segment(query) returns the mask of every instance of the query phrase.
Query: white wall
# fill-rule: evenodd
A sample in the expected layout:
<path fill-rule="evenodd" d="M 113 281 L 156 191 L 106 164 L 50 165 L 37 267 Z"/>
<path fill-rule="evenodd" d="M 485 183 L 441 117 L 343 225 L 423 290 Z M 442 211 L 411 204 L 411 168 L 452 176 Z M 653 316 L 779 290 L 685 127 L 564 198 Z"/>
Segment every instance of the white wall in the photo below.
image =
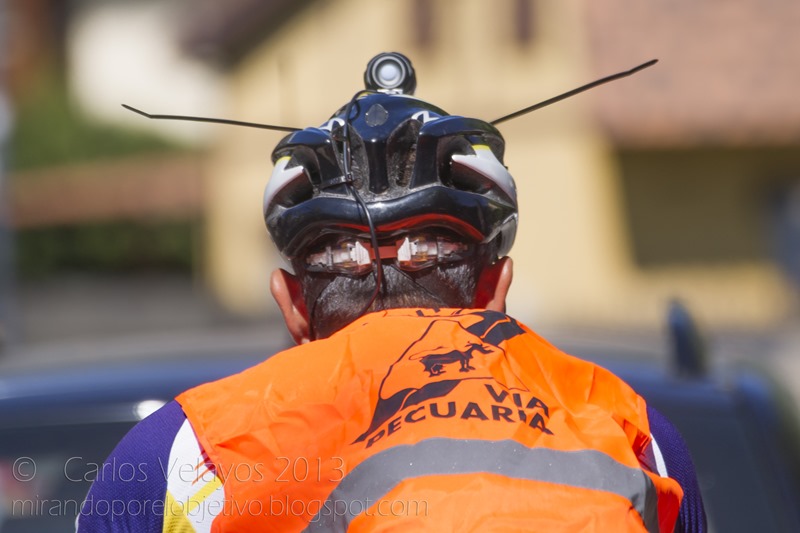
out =
<path fill-rule="evenodd" d="M 150 130 L 188 142 L 200 142 L 214 135 L 214 127 L 202 127 L 195 123 L 148 120 L 122 108 L 120 104 L 125 103 L 152 113 L 169 114 L 219 116 L 223 84 L 222 77 L 209 66 L 185 56 L 178 41 L 181 8 L 185 8 L 185 3 L 178 0 L 103 0 L 83 3 L 74 16 L 68 29 L 67 57 L 70 86 L 78 105 L 87 113 L 102 120 Z"/>

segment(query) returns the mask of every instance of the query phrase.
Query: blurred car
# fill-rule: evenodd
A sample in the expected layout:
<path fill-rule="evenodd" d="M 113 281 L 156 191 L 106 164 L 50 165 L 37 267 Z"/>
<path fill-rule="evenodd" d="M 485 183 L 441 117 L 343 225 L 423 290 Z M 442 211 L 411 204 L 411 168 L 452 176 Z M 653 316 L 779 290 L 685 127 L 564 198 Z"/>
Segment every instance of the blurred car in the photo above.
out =
<path fill-rule="evenodd" d="M 243 370 L 288 345 L 285 335 L 256 336 L 248 342 L 240 334 L 169 342 L 167 347 L 156 344 L 131 343 L 126 353 L 104 354 L 103 349 L 77 349 L 81 356 L 57 363 L 44 356 L 39 364 L 0 365 L 0 533 L 63 531 L 72 529 L 81 502 L 108 453 L 134 424 L 187 388 Z M 685 437 L 694 458 L 712 532 L 760 531 L 800 532 L 800 445 L 796 415 L 778 386 L 757 369 L 737 367 L 723 375 L 704 371 L 695 354 L 678 349 L 672 357 L 647 342 L 642 347 L 626 340 L 581 339 L 571 336 L 554 342 L 566 351 L 604 365 L 631 384 L 645 399 L 672 420 Z"/>

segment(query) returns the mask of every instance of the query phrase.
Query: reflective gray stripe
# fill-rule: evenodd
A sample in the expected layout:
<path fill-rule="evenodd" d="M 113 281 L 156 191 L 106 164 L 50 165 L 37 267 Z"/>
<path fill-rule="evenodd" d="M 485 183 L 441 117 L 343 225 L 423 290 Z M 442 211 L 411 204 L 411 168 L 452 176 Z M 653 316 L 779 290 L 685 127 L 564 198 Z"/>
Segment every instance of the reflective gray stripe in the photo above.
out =
<path fill-rule="evenodd" d="M 593 450 L 567 452 L 543 448 L 529 448 L 512 440 L 496 441 L 445 439 L 436 438 L 423 441 L 413 445 L 402 445 L 385 450 L 363 461 L 341 481 L 306 528 L 306 532 L 325 531 L 344 532 L 355 517 L 383 497 L 405 479 L 431 475 L 478 473 L 501 474 L 510 478 L 548 482 L 614 493 L 628 499 L 639 514 L 649 532 L 658 533 L 657 496 L 652 480 L 640 469 L 629 467 L 619 463 L 604 453 Z"/>

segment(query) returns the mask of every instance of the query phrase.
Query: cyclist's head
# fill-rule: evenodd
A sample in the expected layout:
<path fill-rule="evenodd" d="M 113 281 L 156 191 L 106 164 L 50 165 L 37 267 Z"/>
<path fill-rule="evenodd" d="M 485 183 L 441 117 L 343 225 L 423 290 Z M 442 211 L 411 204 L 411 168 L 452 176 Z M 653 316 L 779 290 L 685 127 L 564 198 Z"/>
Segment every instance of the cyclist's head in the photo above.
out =
<path fill-rule="evenodd" d="M 505 256 L 513 244 L 517 223 L 517 202 L 514 181 L 503 165 L 504 140 L 495 127 L 481 120 L 448 115 L 444 110 L 385 85 L 381 91 L 363 91 L 319 128 L 307 128 L 286 136 L 273 151 L 274 171 L 264 195 L 264 220 L 280 253 L 293 267 L 295 276 L 280 270 L 273 275 L 272 290 L 296 340 L 326 337 L 367 311 L 401 307 L 493 307 L 501 310 L 510 279 L 512 265 Z M 401 74 L 414 72 L 405 58 L 398 54 L 377 56 L 368 67 L 365 79 L 382 77 L 379 67 L 389 65 L 384 77 L 399 87 L 414 87 Z"/>

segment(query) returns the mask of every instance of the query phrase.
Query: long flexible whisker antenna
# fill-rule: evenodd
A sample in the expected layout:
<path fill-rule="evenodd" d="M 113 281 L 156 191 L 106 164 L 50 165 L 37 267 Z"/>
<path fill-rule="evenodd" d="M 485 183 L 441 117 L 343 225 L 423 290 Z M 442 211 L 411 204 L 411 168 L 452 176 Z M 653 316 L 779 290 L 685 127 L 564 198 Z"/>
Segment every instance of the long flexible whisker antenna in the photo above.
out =
<path fill-rule="evenodd" d="M 277 131 L 290 132 L 299 131 L 301 128 L 290 127 L 266 124 L 248 122 L 226 119 L 178 115 L 150 114 L 125 104 L 120 104 L 126 109 L 149 119 L 155 119 L 178 120 L 213 123 L 225 124 Z"/>
<path fill-rule="evenodd" d="M 625 71 L 602 78 L 562 94 L 496 119 L 489 123 L 495 125 L 550 105 L 578 94 L 603 84 L 632 75 L 639 71 L 649 67 L 657 63 L 659 59 L 653 59 L 644 63 L 629 70 Z"/>

